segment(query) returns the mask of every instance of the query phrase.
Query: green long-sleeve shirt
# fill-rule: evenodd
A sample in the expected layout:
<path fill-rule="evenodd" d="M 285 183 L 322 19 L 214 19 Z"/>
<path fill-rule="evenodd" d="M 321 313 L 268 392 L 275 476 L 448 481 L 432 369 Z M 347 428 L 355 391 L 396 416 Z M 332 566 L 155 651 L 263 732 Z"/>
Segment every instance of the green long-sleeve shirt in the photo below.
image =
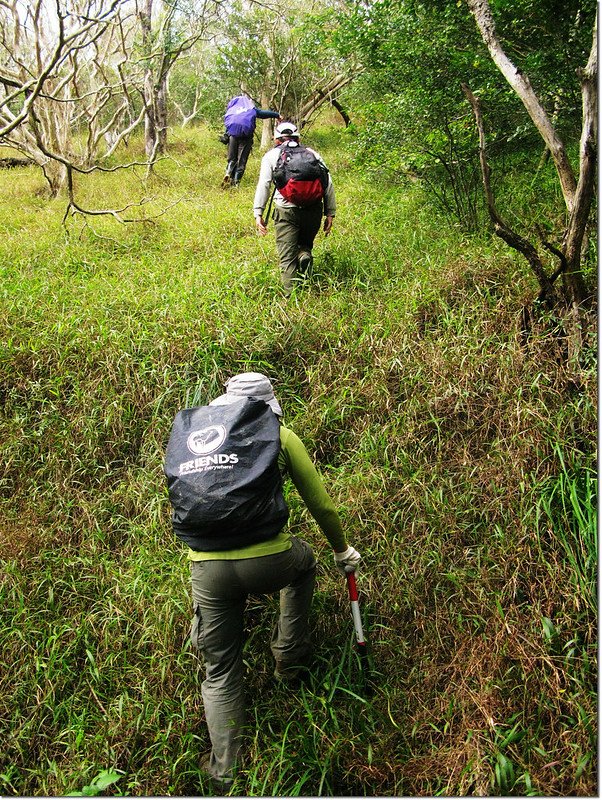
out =
<path fill-rule="evenodd" d="M 280 432 L 281 448 L 279 456 L 279 466 L 283 475 L 288 474 L 311 514 L 318 524 L 332 547 L 339 552 L 345 550 L 347 546 L 345 537 L 339 517 L 332 501 L 325 490 L 323 483 L 301 440 L 294 432 L 282 426 Z M 290 535 L 287 525 L 273 539 L 241 548 L 225 551 L 196 551 L 189 549 L 188 556 L 190 560 L 230 560 L 259 557 L 285 551 L 291 547 Z"/>

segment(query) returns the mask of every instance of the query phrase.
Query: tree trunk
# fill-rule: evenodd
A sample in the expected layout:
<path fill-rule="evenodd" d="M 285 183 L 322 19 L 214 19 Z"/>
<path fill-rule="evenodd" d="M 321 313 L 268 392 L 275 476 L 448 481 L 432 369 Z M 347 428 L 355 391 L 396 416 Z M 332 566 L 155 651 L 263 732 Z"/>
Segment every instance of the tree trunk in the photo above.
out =
<path fill-rule="evenodd" d="M 156 76 L 153 66 L 154 58 L 152 36 L 152 12 L 154 0 L 145 0 L 139 14 L 141 26 L 144 55 L 146 60 L 143 89 L 143 99 L 145 111 L 145 149 L 147 160 L 152 163 L 158 155 L 164 151 L 166 139 L 166 75 Z"/>
<path fill-rule="evenodd" d="M 273 129 L 272 127 L 274 120 L 269 118 L 262 121 L 261 134 L 261 142 L 260 146 L 262 151 L 269 149 L 273 142 Z M 262 91 L 261 98 L 261 106 L 263 109 L 267 109 L 269 105 L 269 100 L 266 93 Z"/>
<path fill-rule="evenodd" d="M 336 109 L 342 118 L 345 124 L 345 127 L 348 127 L 351 123 L 351 119 L 346 111 L 337 100 L 333 98 L 330 102 L 332 106 Z"/>
<path fill-rule="evenodd" d="M 144 82 L 144 100 L 145 108 L 144 129 L 145 149 L 146 157 L 150 160 L 155 150 L 156 136 L 156 132 L 155 117 L 153 109 L 153 100 L 152 73 L 148 69 Z"/>
<path fill-rule="evenodd" d="M 567 301 L 570 307 L 581 306 L 588 298 L 581 263 L 581 249 L 590 212 L 594 189 L 597 157 L 597 10 L 593 28 L 593 42 L 587 66 L 581 73 L 583 110 L 583 126 L 581 140 L 579 181 L 576 180 L 565 147 L 543 107 L 535 94 L 528 78 L 507 58 L 496 35 L 494 22 L 487 0 L 466 0 L 494 62 L 508 82 L 520 98 L 542 137 L 553 158 L 569 217 L 569 222 L 563 237 L 563 254 L 565 261 L 563 279 Z"/>
<path fill-rule="evenodd" d="M 157 142 L 157 155 L 165 153 L 167 142 L 167 133 L 168 127 L 167 123 L 168 115 L 167 103 L 168 91 L 168 76 L 167 72 L 162 73 L 158 79 L 158 84 L 156 90 L 156 121 L 155 119 Z"/>
<path fill-rule="evenodd" d="M 581 268 L 582 246 L 585 235 L 595 188 L 597 159 L 598 117 L 598 86 L 597 41 L 597 16 L 593 33 L 593 43 L 588 63 L 580 73 L 582 92 L 583 124 L 580 146 L 580 172 L 564 242 L 564 250 L 567 262 L 567 268 L 565 276 L 565 284 L 572 303 L 580 303 L 587 295 Z"/>
<path fill-rule="evenodd" d="M 52 159 L 50 159 L 41 165 L 43 173 L 49 187 L 51 197 L 57 197 L 65 185 L 67 177 L 67 169 L 64 164 Z"/>
<path fill-rule="evenodd" d="M 325 86 L 317 88 L 310 97 L 299 110 L 298 117 L 298 124 L 302 126 L 308 123 L 310 119 L 319 109 L 324 103 L 331 102 L 336 93 L 349 84 L 354 79 L 355 75 L 349 75 L 339 74 L 329 81 Z"/>
<path fill-rule="evenodd" d="M 496 35 L 495 25 L 489 6 L 488 0 L 467 0 L 469 8 L 475 19 L 484 41 L 496 66 L 521 100 L 550 151 L 557 170 L 566 206 L 571 212 L 576 186 L 576 180 L 564 144 L 557 134 L 545 110 L 535 94 L 528 77 L 512 63 L 505 53 Z"/>

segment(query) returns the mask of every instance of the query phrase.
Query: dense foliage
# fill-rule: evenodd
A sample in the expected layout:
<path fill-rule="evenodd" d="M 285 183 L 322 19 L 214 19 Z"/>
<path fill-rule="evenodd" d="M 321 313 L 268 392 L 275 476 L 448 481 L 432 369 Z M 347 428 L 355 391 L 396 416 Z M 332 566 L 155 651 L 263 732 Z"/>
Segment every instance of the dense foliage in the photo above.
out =
<path fill-rule="evenodd" d="M 74 104 L 40 93 L 38 108 L 51 100 L 72 113 L 87 99 L 89 113 L 63 129 L 70 146 L 110 139 L 103 163 L 109 170 L 129 162 L 137 168 L 76 176 L 72 192 L 87 209 L 124 209 L 139 222 L 120 225 L 115 215 L 65 214 L 65 197 L 48 199 L 41 173 L 27 165 L 0 172 L 0 298 L 0 397 L 2 404 L 0 638 L 0 791 L 6 795 L 121 794 L 139 796 L 212 794 L 198 763 L 209 747 L 199 690 L 202 667 L 188 647 L 189 579 L 185 555 L 171 529 L 161 462 L 173 416 L 180 407 L 210 400 L 232 372 L 249 368 L 270 374 L 290 425 L 308 445 L 364 564 L 358 580 L 372 660 L 373 693 L 360 681 L 348 604 L 325 541 L 292 490 L 287 490 L 293 531 L 311 541 L 321 565 L 312 621 L 317 648 L 312 682 L 292 694 L 273 682 L 268 646 L 277 600 L 253 597 L 248 608 L 246 659 L 250 725 L 236 791 L 249 796 L 595 795 L 597 791 L 597 367 L 595 302 L 582 308 L 578 357 L 569 358 L 566 308 L 535 302 L 538 285 L 523 258 L 486 232 L 475 124 L 460 83 L 479 94 L 485 119 L 493 186 L 502 215 L 527 237 L 546 236 L 547 267 L 568 219 L 556 172 L 521 102 L 497 72 L 464 2 L 401 0 L 339 0 L 329 3 L 234 3 L 228 8 L 189 1 L 149 20 L 153 67 L 144 86 L 156 89 L 159 66 L 170 63 L 168 156 L 142 172 L 146 142 L 129 128 L 143 108 L 141 87 L 126 76 L 145 61 L 135 49 L 136 16 L 112 53 L 134 53 L 130 60 L 105 59 L 120 75 L 100 112 L 83 86 Z M 339 209 L 331 237 L 317 239 L 314 281 L 287 301 L 281 294 L 273 237 L 256 238 L 250 209 L 260 154 L 256 145 L 239 191 L 220 191 L 225 152 L 217 137 L 226 100 L 241 89 L 291 115 L 340 71 L 335 110 L 312 110 L 303 138 L 325 155 L 336 186 Z M 527 73 L 576 164 L 582 112 L 577 75 L 591 47 L 594 0 L 490 0 L 506 53 Z M 582 262 L 589 295 L 597 296 L 595 207 Z M 17 5 L 4 6 L 0 19 L 5 52 L 19 20 Z M 103 128 L 123 92 L 124 137 Z M 96 49 L 108 55 L 112 23 Z"/>
<path fill-rule="evenodd" d="M 476 230 L 483 225 L 480 179 L 476 154 L 477 139 L 470 109 L 462 93 L 461 84 L 466 82 L 481 99 L 488 128 L 490 153 L 495 167 L 502 167 L 505 157 L 542 143 L 523 106 L 496 69 L 464 3 L 383 0 L 369 3 L 349 1 L 349 13 L 342 18 L 337 40 L 343 52 L 352 53 L 366 68 L 348 93 L 356 115 L 359 159 L 382 180 L 394 181 L 418 175 L 424 179 L 444 209 L 466 229 Z M 569 144 L 580 140 L 581 100 L 577 70 L 587 63 L 596 3 L 578 0 L 568 4 L 518 2 L 493 4 L 497 29 L 510 56 L 529 77 L 542 102 Z"/>
<path fill-rule="evenodd" d="M 160 161 L 146 188 L 161 216 L 143 226 L 119 226 L 112 218 L 70 219 L 62 230 L 63 203 L 44 199 L 42 179 L 31 167 L 0 174 L 0 292 L 6 313 L 0 318 L 3 465 L 1 474 L 3 574 L 0 585 L 0 786 L 4 795 L 121 794 L 137 796 L 212 794 L 197 766 L 208 745 L 198 683 L 200 666 L 188 648 L 189 576 L 184 552 L 171 533 L 161 461 L 173 416 L 181 406 L 210 399 L 234 370 L 259 369 L 272 376 L 289 423 L 311 450 L 364 564 L 358 580 L 373 665 L 374 692 L 368 696 L 359 680 L 348 602 L 325 541 L 291 490 L 292 530 L 312 542 L 321 565 L 312 621 L 317 649 L 313 682 L 295 694 L 274 685 L 268 645 L 277 601 L 257 597 L 249 601 L 246 650 L 250 728 L 237 790 L 248 796 L 595 795 L 597 790 L 596 541 L 596 343 L 593 317 L 578 378 L 563 366 L 563 341 L 549 317 L 524 344 L 517 334 L 516 315 L 535 290 L 526 266 L 498 241 L 467 239 L 432 210 L 420 187 L 376 184 L 352 163 L 355 147 L 330 120 L 306 137 L 326 157 L 337 185 L 339 208 L 334 233 L 317 241 L 315 281 L 288 301 L 280 295 L 273 238 L 256 238 L 250 211 L 259 154 L 254 152 L 240 190 L 222 193 L 223 149 L 206 127 L 173 135 L 177 160 Z M 86 203 L 123 205 L 138 188 L 133 173 L 107 173 L 83 185 Z M 129 156 L 143 151 L 143 142 L 131 140 Z"/>

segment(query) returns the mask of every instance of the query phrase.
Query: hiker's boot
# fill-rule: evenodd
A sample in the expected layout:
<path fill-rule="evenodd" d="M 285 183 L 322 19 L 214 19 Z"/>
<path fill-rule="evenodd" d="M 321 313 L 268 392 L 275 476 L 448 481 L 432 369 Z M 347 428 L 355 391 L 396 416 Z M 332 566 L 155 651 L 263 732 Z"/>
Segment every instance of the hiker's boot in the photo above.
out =
<path fill-rule="evenodd" d="M 229 174 L 226 174 L 223 179 L 221 183 L 221 188 L 224 189 L 228 188 L 231 184 L 231 178 Z"/>
<path fill-rule="evenodd" d="M 307 683 L 311 676 L 309 666 L 303 665 L 288 665 L 278 661 L 277 660 L 274 672 L 274 676 L 279 683 L 292 687 Z"/>
<path fill-rule="evenodd" d="M 216 796 L 223 797 L 230 796 L 234 781 L 231 777 L 221 778 L 216 776 L 211 766 L 211 754 L 209 753 L 202 758 L 200 765 L 200 769 L 207 777 Z"/>
<path fill-rule="evenodd" d="M 296 656 L 294 661 L 287 660 L 277 657 L 275 659 L 275 664 L 274 677 L 278 681 L 288 685 L 297 685 L 301 683 L 305 683 L 310 679 L 311 673 L 310 671 L 313 659 L 313 655 L 311 647 L 309 645 L 305 652 Z"/>
<path fill-rule="evenodd" d="M 313 265 L 313 258 L 310 251 L 300 251 L 298 258 L 298 274 L 300 278 L 310 278 L 312 273 Z"/>

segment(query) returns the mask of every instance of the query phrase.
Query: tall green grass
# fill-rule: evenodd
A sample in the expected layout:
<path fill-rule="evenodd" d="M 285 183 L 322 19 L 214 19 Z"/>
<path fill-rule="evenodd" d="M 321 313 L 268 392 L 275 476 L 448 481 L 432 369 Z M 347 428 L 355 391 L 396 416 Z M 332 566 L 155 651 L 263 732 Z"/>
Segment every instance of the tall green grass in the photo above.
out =
<path fill-rule="evenodd" d="M 123 226 L 108 218 L 62 220 L 64 201 L 44 199 L 42 179 L 27 168 L 0 175 L 0 258 L 2 301 L 0 383 L 3 441 L 0 664 L 0 791 L 5 795 L 122 794 L 134 796 L 212 794 L 197 765 L 209 746 L 199 689 L 203 669 L 187 644 L 190 607 L 186 554 L 171 533 L 161 463 L 173 416 L 181 406 L 208 401 L 235 370 L 258 369 L 271 375 L 289 424 L 312 451 L 353 543 L 365 557 L 358 583 L 377 687 L 370 697 L 362 689 L 348 604 L 326 543 L 293 491 L 288 493 L 293 531 L 312 542 L 320 563 L 313 617 L 317 664 L 310 684 L 292 695 L 273 683 L 268 643 L 278 603 L 272 598 L 251 598 L 247 622 L 248 743 L 235 790 L 251 796 L 584 795 L 596 793 L 596 399 L 595 336 L 590 333 L 578 387 L 558 359 L 558 341 L 543 327 L 521 348 L 516 327 L 517 311 L 537 291 L 525 267 L 496 242 L 467 240 L 432 212 L 417 188 L 372 186 L 352 165 L 353 144 L 331 130 L 315 131 L 315 143 L 331 165 L 340 206 L 332 236 L 317 238 L 315 279 L 287 301 L 280 292 L 273 233 L 261 240 L 254 233 L 251 206 L 260 153 L 255 150 L 239 192 L 221 192 L 224 147 L 203 129 L 174 135 L 172 158 L 160 163 L 146 186 L 133 174 L 98 175 L 77 188 L 87 207 L 120 206 L 146 192 L 155 221 Z"/>

